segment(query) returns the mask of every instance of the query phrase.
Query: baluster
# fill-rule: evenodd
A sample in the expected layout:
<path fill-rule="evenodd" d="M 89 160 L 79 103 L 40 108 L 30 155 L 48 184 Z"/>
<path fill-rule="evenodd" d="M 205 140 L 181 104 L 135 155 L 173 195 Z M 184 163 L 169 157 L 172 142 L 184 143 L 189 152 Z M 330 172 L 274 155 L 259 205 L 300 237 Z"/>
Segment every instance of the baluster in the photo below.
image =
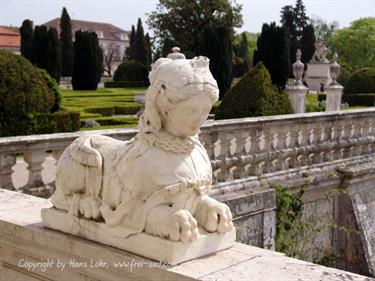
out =
<path fill-rule="evenodd" d="M 349 158 L 351 155 L 351 145 L 347 145 L 351 143 L 351 133 L 352 125 L 351 125 L 349 120 L 344 120 L 343 125 L 343 142 L 345 145 L 343 152 L 343 157 L 345 158 Z"/>
<path fill-rule="evenodd" d="M 300 140 L 299 144 L 301 153 L 301 166 L 305 166 L 308 165 L 309 160 L 308 149 L 307 150 L 308 142 L 309 124 L 302 124 L 302 127 L 300 131 Z"/>
<path fill-rule="evenodd" d="M 237 166 L 233 174 L 235 179 L 246 177 L 245 164 L 242 159 L 243 159 L 246 154 L 246 150 L 245 145 L 247 137 L 247 135 L 246 131 L 240 129 L 235 131 L 236 145 L 235 157 L 240 161 L 237 161 Z"/>
<path fill-rule="evenodd" d="M 278 158 L 277 165 L 276 169 L 277 171 L 286 170 L 286 160 L 284 155 L 286 151 L 287 147 L 288 134 L 287 127 L 283 126 L 279 127 L 277 127 L 277 144 L 275 148 L 278 153 Z"/>
<path fill-rule="evenodd" d="M 290 148 L 291 148 L 293 152 L 291 156 L 291 167 L 289 168 L 295 168 L 299 166 L 299 159 L 298 161 L 299 153 L 299 139 L 300 131 L 298 126 L 294 126 L 292 129 L 290 135 L 291 133 Z"/>
<path fill-rule="evenodd" d="M 35 193 L 34 189 L 42 187 L 46 186 L 45 185 L 42 179 L 42 175 L 41 173 L 43 169 L 42 165 L 45 160 L 45 151 L 40 150 L 38 151 L 29 151 L 24 153 L 24 159 L 25 161 L 28 165 L 27 170 L 28 168 L 28 180 L 25 186 L 23 187 L 22 188 L 24 192 L 29 193 Z"/>
<path fill-rule="evenodd" d="M 64 150 L 65 149 L 55 149 L 53 150 L 52 151 L 52 157 L 56 160 L 56 164 Z M 51 192 L 53 193 L 55 191 L 56 187 L 56 180 L 55 178 L 52 182 L 48 183 L 48 186 L 52 187 L 51 188 Z"/>
<path fill-rule="evenodd" d="M 16 163 L 16 154 L 2 154 L 4 155 L 0 155 L 0 188 L 11 190 L 15 190 L 12 180 L 11 176 L 13 172 L 12 168 Z"/>
<path fill-rule="evenodd" d="M 271 142 L 272 138 L 271 133 L 271 128 L 269 127 L 265 127 L 263 130 L 263 135 L 264 147 L 262 153 L 265 157 L 262 172 L 264 173 L 268 173 L 271 171 L 272 161 L 270 153 L 271 151 Z"/>
<path fill-rule="evenodd" d="M 356 119 L 358 120 L 354 120 L 353 129 L 354 149 L 353 147 L 353 156 L 360 156 L 361 154 L 361 146 L 359 142 L 360 140 L 361 128 L 361 124 L 360 120 Z"/>
<path fill-rule="evenodd" d="M 253 162 L 251 168 L 251 175 L 259 175 L 260 171 L 258 164 L 258 156 L 260 152 L 261 148 L 260 149 L 261 139 L 262 129 L 259 127 L 252 127 L 250 132 L 251 142 L 250 154 L 253 155 Z"/>
<path fill-rule="evenodd" d="M 228 150 L 230 155 L 230 146 L 227 140 L 227 132 L 225 131 L 220 131 L 218 137 L 219 142 L 220 140 L 220 153 L 216 158 L 222 161 L 221 165 L 220 166 L 220 170 L 217 174 L 217 181 L 219 182 L 223 182 L 227 179 L 228 169 L 227 164 L 226 157 L 228 154 Z"/>

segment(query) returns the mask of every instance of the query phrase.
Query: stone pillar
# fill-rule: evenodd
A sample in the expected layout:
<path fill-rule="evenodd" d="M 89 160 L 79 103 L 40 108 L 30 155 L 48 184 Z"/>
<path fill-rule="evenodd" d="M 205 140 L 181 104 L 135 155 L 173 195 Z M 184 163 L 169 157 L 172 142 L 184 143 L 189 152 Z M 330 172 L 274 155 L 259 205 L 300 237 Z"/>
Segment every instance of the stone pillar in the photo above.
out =
<path fill-rule="evenodd" d="M 289 85 L 286 86 L 286 90 L 289 96 L 290 103 L 294 113 L 304 113 L 305 111 L 305 101 L 306 97 L 305 96 L 308 90 L 307 87 L 304 86 L 302 82 L 302 78 L 304 70 L 304 65 L 301 61 L 301 52 L 298 48 L 296 55 L 296 61 L 293 65 L 293 74 L 296 80 L 293 84 Z"/>
<path fill-rule="evenodd" d="M 335 111 L 340 110 L 341 103 L 342 99 L 343 88 L 336 80 L 339 75 L 341 66 L 337 63 L 337 60 L 338 56 L 336 52 L 333 57 L 334 62 L 330 65 L 330 74 L 332 79 L 332 83 L 326 88 L 326 111 Z"/>

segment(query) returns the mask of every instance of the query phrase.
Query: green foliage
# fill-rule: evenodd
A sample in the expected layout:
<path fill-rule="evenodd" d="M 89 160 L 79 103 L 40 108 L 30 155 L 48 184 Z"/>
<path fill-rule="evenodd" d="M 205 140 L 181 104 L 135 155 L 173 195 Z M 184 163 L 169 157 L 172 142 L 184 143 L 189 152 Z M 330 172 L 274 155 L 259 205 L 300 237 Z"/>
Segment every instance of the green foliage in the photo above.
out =
<path fill-rule="evenodd" d="M 120 64 L 115 72 L 113 79 L 115 82 L 122 81 L 128 81 L 143 82 L 143 83 L 148 81 L 148 70 L 146 66 L 139 62 L 135 61 L 124 61 L 124 62 Z"/>
<path fill-rule="evenodd" d="M 134 60 L 136 56 L 136 38 L 136 33 L 134 25 L 132 25 L 131 30 L 130 36 L 129 45 L 126 49 L 125 52 L 125 56 L 127 60 Z"/>
<path fill-rule="evenodd" d="M 39 133 L 39 127 L 43 125 L 38 122 L 36 115 L 49 113 L 54 103 L 54 96 L 50 94 L 48 87 L 40 72 L 26 59 L 22 56 L 15 55 L 4 50 L 0 50 L 0 136 L 25 135 Z"/>
<path fill-rule="evenodd" d="M 230 37 L 233 38 L 234 34 L 234 27 L 242 27 L 241 5 L 235 4 L 232 6 L 231 1 L 225 0 L 205 0 L 201 1 L 195 0 L 185 1 L 163 0 L 159 0 L 155 11 L 150 12 L 147 23 L 153 31 L 157 41 L 157 45 L 166 51 L 170 51 L 171 47 L 176 46 L 180 47 L 184 54 L 189 58 L 201 54 L 201 45 L 203 41 L 203 30 L 209 26 L 225 26 L 230 32 Z"/>
<path fill-rule="evenodd" d="M 32 61 L 32 47 L 33 27 L 33 22 L 27 19 L 25 20 L 24 20 L 20 29 L 19 29 L 21 37 L 21 42 L 20 51 L 23 56 L 29 60 Z"/>
<path fill-rule="evenodd" d="M 309 38 L 312 36 L 311 31 L 311 27 L 308 27 L 308 21 L 309 19 L 306 15 L 305 11 L 305 7 L 302 0 L 296 0 L 296 4 L 295 7 L 291 6 L 284 6 L 281 11 L 281 20 L 282 26 L 286 28 L 288 32 L 289 36 L 289 42 L 290 64 L 291 66 L 295 60 L 295 56 L 297 49 L 301 49 L 303 55 L 302 60 L 303 63 L 308 63 L 313 53 L 308 57 L 310 50 L 314 50 L 314 42 Z M 305 55 L 302 50 L 308 51 Z M 308 35 L 308 38 L 305 37 Z"/>
<path fill-rule="evenodd" d="M 272 79 L 272 83 L 283 89 L 289 76 L 290 67 L 289 48 L 287 33 L 286 29 L 281 27 L 276 26 L 275 21 L 269 25 L 267 24 L 263 24 L 261 33 L 257 41 L 257 50 L 254 51 L 254 56 L 253 63 L 254 65 L 261 61 L 266 67 L 270 73 Z"/>
<path fill-rule="evenodd" d="M 149 85 L 149 81 L 117 81 L 113 82 L 107 82 L 104 84 L 105 88 L 133 88 L 148 87 Z"/>
<path fill-rule="evenodd" d="M 306 97 L 306 112 L 321 112 L 325 111 L 325 103 L 326 95 L 320 94 L 319 95 L 315 94 L 307 94 Z"/>
<path fill-rule="evenodd" d="M 375 92 L 373 93 L 359 94 L 361 93 L 343 95 L 343 103 L 347 103 L 351 106 L 366 106 L 370 107 L 375 106 Z"/>
<path fill-rule="evenodd" d="M 250 48 L 248 38 L 254 39 L 256 38 L 251 35 L 253 34 L 248 34 L 244 31 L 239 37 L 241 38 L 237 40 L 238 36 L 235 39 L 233 46 L 234 55 L 233 64 L 232 76 L 235 77 L 241 77 L 246 73 L 249 71 L 251 64 L 250 54 L 253 54 L 248 51 L 252 49 L 253 49 L 253 52 L 256 45 L 256 40 L 252 40 L 251 42 L 252 46 Z"/>
<path fill-rule="evenodd" d="M 61 73 L 60 48 L 60 43 L 57 32 L 55 28 L 50 28 L 47 33 L 47 51 L 45 55 L 46 59 L 46 70 L 55 80 L 59 82 L 60 80 Z"/>
<path fill-rule="evenodd" d="M 359 69 L 352 74 L 348 79 L 345 86 L 344 91 L 344 95 L 351 94 L 355 94 L 362 93 L 360 94 L 369 93 L 375 93 L 375 66 L 373 67 L 367 67 Z"/>
<path fill-rule="evenodd" d="M 61 100 L 61 95 L 59 87 L 55 79 L 52 78 L 45 70 L 41 69 L 39 69 L 39 70 L 47 85 L 50 93 L 53 97 L 54 95 L 54 103 L 51 109 L 51 113 L 56 112 L 60 110 Z"/>
<path fill-rule="evenodd" d="M 302 57 L 301 60 L 306 63 L 310 61 L 315 51 L 315 47 L 314 45 L 316 41 L 314 28 L 312 24 L 308 24 L 310 25 L 306 25 L 305 29 L 302 31 L 301 46 Z M 296 54 L 295 53 L 290 55 L 294 58 L 292 59 L 295 60 L 295 56 Z"/>
<path fill-rule="evenodd" d="M 210 26 L 206 27 L 203 33 L 202 54 L 206 56 L 210 59 L 210 69 L 214 78 L 215 78 L 218 84 L 219 90 L 219 98 L 222 99 L 230 87 L 232 79 L 232 47 L 229 33 L 228 29 L 224 26 Z"/>
<path fill-rule="evenodd" d="M 332 37 L 328 44 L 332 52 L 337 52 L 339 56 L 338 62 L 342 67 L 342 73 L 340 76 L 344 75 L 349 76 L 349 74 L 363 67 L 375 67 L 375 17 L 370 18 L 363 18 L 352 22 L 350 27 L 337 30 Z M 348 85 L 342 84 L 346 87 Z"/>
<path fill-rule="evenodd" d="M 61 32 L 60 31 L 61 49 L 61 75 L 64 77 L 70 77 L 72 76 L 74 49 L 72 38 L 71 22 L 70 17 L 65 7 L 64 7 L 62 11 L 60 22 L 60 26 Z"/>
<path fill-rule="evenodd" d="M 317 39 L 327 43 L 329 42 L 334 34 L 338 28 L 339 25 L 338 22 L 334 21 L 330 23 L 325 22 L 322 18 L 318 17 L 314 17 L 309 19 L 314 28 L 315 32 L 315 36 Z"/>
<path fill-rule="evenodd" d="M 250 70 L 236 85 L 231 88 L 224 98 L 218 109 L 216 110 L 215 119 L 240 118 L 247 117 L 273 115 L 286 114 L 291 112 L 289 101 L 286 93 L 279 91 L 276 87 L 272 85 L 270 75 L 269 73 L 262 63 L 258 63 L 255 67 Z"/>
<path fill-rule="evenodd" d="M 92 108 L 86 108 L 85 111 L 91 113 L 97 113 L 103 116 L 110 116 L 114 115 L 115 112 L 114 107 L 96 107 Z"/>
<path fill-rule="evenodd" d="M 286 187 L 279 185 L 274 186 L 276 193 L 276 205 L 277 209 L 276 214 L 276 219 L 277 223 L 276 228 L 276 251 L 279 251 L 285 253 L 289 256 L 296 257 L 299 253 L 298 249 L 299 239 L 299 235 L 300 221 L 302 217 L 303 213 L 303 196 L 306 190 L 309 186 L 307 183 L 301 186 L 298 192 L 294 194 Z"/>
<path fill-rule="evenodd" d="M 48 42 L 48 37 L 47 28 L 44 26 L 35 26 L 32 43 L 32 57 L 31 62 L 40 68 L 47 69 L 47 64 L 48 62 L 46 57 Z"/>
<path fill-rule="evenodd" d="M 95 32 L 87 32 L 79 30 L 75 33 L 74 52 L 74 63 L 72 79 L 73 90 L 95 90 L 97 87 L 97 85 L 100 81 L 103 70 L 103 58 L 102 51 L 99 45 L 97 36 Z"/>
<path fill-rule="evenodd" d="M 131 60 L 139 62 L 145 66 L 146 66 L 148 70 L 152 62 L 151 57 L 151 47 L 150 38 L 148 34 L 145 37 L 142 22 L 140 18 L 138 18 L 137 26 L 136 30 L 133 24 L 132 27 L 130 37 L 130 43 L 128 47 L 125 52 L 125 56 L 127 60 L 131 61 Z"/>
<path fill-rule="evenodd" d="M 66 111 L 80 112 L 81 119 L 92 119 L 102 116 L 98 113 L 90 113 L 85 110 L 91 108 L 113 107 L 116 114 L 123 115 L 130 114 L 134 114 L 135 108 L 137 108 L 136 112 L 140 109 L 140 105 L 134 101 L 134 93 L 143 92 L 147 89 L 145 88 L 101 88 L 94 91 L 83 91 L 61 90 L 62 98 L 62 108 Z"/>

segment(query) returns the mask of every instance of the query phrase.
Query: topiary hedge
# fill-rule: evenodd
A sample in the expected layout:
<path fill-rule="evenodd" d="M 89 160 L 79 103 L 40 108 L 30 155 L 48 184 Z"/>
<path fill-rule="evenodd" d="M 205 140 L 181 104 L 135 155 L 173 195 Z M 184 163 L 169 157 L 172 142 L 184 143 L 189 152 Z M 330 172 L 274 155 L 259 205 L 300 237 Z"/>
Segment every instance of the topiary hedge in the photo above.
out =
<path fill-rule="evenodd" d="M 375 93 L 370 93 L 362 94 L 359 93 L 355 94 L 351 94 L 343 95 L 343 103 L 347 103 L 351 106 L 368 106 L 370 107 L 375 106 Z"/>
<path fill-rule="evenodd" d="M 39 133 L 39 128 L 44 125 L 38 121 L 37 116 L 41 114 L 46 114 L 50 112 L 54 103 L 54 97 L 50 92 L 41 72 L 22 56 L 16 55 L 0 49 L 0 136 L 25 135 Z"/>
<path fill-rule="evenodd" d="M 59 87 L 55 79 L 50 76 L 47 71 L 43 69 L 39 69 L 43 77 L 47 84 L 48 88 L 50 92 L 54 97 L 54 103 L 51 109 L 51 112 L 57 112 L 61 107 L 61 95 Z"/>
<path fill-rule="evenodd" d="M 219 107 L 217 109 L 215 113 L 215 119 L 239 118 L 257 116 L 262 116 L 284 114 L 292 113 L 288 97 L 286 93 L 277 89 L 271 82 L 270 74 L 260 61 L 256 66 L 249 71 L 239 82 L 228 91 Z"/>
<path fill-rule="evenodd" d="M 367 68 L 363 68 L 359 69 L 350 75 L 347 81 L 346 82 L 344 90 L 344 95 L 356 94 L 375 93 L 375 68 L 373 67 L 365 67 Z"/>
<path fill-rule="evenodd" d="M 104 84 L 105 88 L 142 88 L 147 87 L 149 86 L 149 82 L 148 80 L 146 81 L 123 81 L 109 82 L 105 82 Z"/>
<path fill-rule="evenodd" d="M 130 60 L 131 61 L 125 61 L 119 65 L 115 72 L 113 79 L 113 81 L 117 82 L 118 81 L 130 81 L 143 82 L 147 82 L 148 80 L 148 70 L 146 66 L 139 62 Z"/>

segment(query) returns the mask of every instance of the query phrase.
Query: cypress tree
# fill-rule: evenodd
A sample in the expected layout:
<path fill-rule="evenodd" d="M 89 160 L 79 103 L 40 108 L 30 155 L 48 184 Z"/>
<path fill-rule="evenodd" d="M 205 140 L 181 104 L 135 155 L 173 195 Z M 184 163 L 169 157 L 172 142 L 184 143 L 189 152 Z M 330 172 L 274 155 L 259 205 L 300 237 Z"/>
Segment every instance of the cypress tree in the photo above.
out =
<path fill-rule="evenodd" d="M 32 62 L 32 47 L 33 27 L 33 22 L 27 19 L 25 20 L 24 20 L 20 29 L 19 29 L 21 37 L 21 44 L 20 49 L 22 56 L 23 56 Z"/>
<path fill-rule="evenodd" d="M 243 62 L 242 73 L 244 74 L 248 72 L 250 68 L 250 60 L 248 50 L 248 43 L 246 34 L 245 32 L 241 34 L 241 39 L 239 51 L 240 56 L 243 60 L 244 64 Z"/>
<path fill-rule="evenodd" d="M 219 90 L 219 98 L 222 99 L 230 87 L 232 78 L 232 45 L 230 37 L 230 31 L 224 26 L 209 26 L 204 29 L 203 34 L 202 50 L 201 53 L 206 56 L 210 59 L 210 69 L 214 78 L 215 78 L 218 84 Z"/>
<path fill-rule="evenodd" d="M 276 26 L 276 22 L 273 22 L 269 25 L 264 23 L 262 27 L 262 32 L 258 38 L 257 45 L 257 49 L 254 53 L 253 65 L 256 65 L 261 60 L 270 73 L 273 84 L 283 89 L 289 76 L 290 66 L 290 62 L 289 45 L 288 34 L 285 28 Z"/>
<path fill-rule="evenodd" d="M 147 66 L 148 60 L 147 48 L 144 34 L 144 30 L 142 24 L 142 22 L 140 18 L 138 18 L 137 27 L 135 37 L 135 60 Z"/>
<path fill-rule="evenodd" d="M 306 26 L 306 27 L 303 31 L 301 41 L 301 42 L 302 62 L 306 65 L 311 59 L 315 51 L 315 47 L 314 44 L 316 40 L 314 28 L 312 24 L 310 24 Z"/>
<path fill-rule="evenodd" d="M 302 45 L 302 36 L 304 31 L 307 27 L 307 22 L 309 18 L 306 15 L 305 11 L 305 7 L 302 0 L 296 0 L 295 7 L 289 6 L 284 6 L 281 11 L 281 22 L 283 27 L 286 28 L 289 34 L 289 40 L 290 38 L 289 47 L 291 56 L 289 57 L 291 66 L 295 59 L 294 55 L 296 54 L 297 49 L 305 49 Z"/>
<path fill-rule="evenodd" d="M 64 7 L 62 11 L 62 13 L 60 21 L 60 27 L 61 31 L 60 35 L 61 45 L 61 74 L 63 77 L 67 77 L 72 76 L 72 74 L 74 50 L 72 39 L 72 33 L 70 17 L 65 7 Z"/>
<path fill-rule="evenodd" d="M 46 70 L 51 76 L 52 77 L 58 82 L 60 81 L 61 72 L 60 53 L 60 41 L 59 41 L 57 32 L 55 28 L 50 28 L 48 31 L 47 35 L 48 39 L 47 45 L 46 62 L 47 60 Z"/>
<path fill-rule="evenodd" d="M 32 43 L 32 61 L 34 64 L 40 68 L 47 69 L 47 60 L 46 56 L 47 50 L 48 41 L 47 28 L 44 26 L 35 26 Z"/>
<path fill-rule="evenodd" d="M 127 60 L 135 60 L 136 42 L 136 34 L 134 25 L 132 25 L 130 37 L 129 45 L 126 49 L 125 52 L 125 56 Z"/>
<path fill-rule="evenodd" d="M 79 30 L 75 33 L 74 52 L 74 60 L 72 79 L 73 90 L 97 90 L 97 85 L 100 81 L 103 70 L 103 58 L 102 51 L 99 45 L 97 36 L 95 32 L 88 32 Z"/>
<path fill-rule="evenodd" d="M 152 55 L 151 42 L 150 37 L 148 33 L 146 33 L 145 38 L 146 44 L 147 58 L 147 62 L 146 66 L 149 70 L 151 63 L 152 65 Z"/>

